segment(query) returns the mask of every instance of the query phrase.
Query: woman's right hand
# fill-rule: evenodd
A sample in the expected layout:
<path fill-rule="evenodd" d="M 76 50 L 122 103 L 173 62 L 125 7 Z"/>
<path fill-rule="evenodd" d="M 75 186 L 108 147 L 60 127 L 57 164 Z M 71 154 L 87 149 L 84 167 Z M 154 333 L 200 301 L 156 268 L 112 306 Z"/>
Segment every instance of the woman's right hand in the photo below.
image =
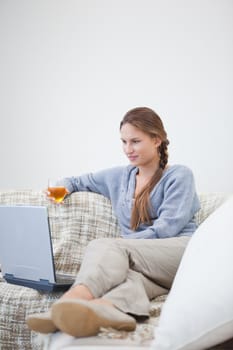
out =
<path fill-rule="evenodd" d="M 70 193 L 65 187 L 59 186 L 55 187 L 55 186 L 53 187 L 48 187 L 44 192 L 48 200 L 55 204 L 64 204 L 64 200 L 69 193 L 70 195 Z"/>

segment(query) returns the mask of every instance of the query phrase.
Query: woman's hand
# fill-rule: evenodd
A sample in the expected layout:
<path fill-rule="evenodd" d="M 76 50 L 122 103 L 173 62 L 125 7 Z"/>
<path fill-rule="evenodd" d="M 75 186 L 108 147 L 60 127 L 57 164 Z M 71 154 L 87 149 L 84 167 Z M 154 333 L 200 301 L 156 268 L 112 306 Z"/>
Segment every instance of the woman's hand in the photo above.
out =
<path fill-rule="evenodd" d="M 51 187 L 47 188 L 44 192 L 48 200 L 55 204 L 64 204 L 64 199 L 67 198 L 65 197 L 71 193 L 64 187 L 59 186 L 57 187 Z"/>

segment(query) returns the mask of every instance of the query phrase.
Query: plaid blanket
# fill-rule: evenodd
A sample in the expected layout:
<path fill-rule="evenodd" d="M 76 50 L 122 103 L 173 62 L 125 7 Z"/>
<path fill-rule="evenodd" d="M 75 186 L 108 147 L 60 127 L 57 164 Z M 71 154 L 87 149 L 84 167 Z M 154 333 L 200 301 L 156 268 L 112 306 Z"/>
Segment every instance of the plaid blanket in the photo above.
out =
<path fill-rule="evenodd" d="M 84 192 L 75 193 L 68 197 L 59 212 L 57 206 L 47 201 L 44 194 L 38 191 L 25 190 L 11 191 L 0 192 L 0 204 L 17 204 L 46 206 L 48 208 L 56 270 L 60 272 L 66 272 L 74 275 L 78 272 L 83 255 L 88 242 L 95 238 L 108 237 L 119 237 L 119 228 L 109 200 L 102 196 L 94 193 Z M 60 293 L 55 293 L 39 292 L 29 288 L 7 284 L 0 275 L 0 350 L 41 350 L 44 346 L 43 342 L 44 338 L 28 329 L 25 321 L 26 315 L 47 310 L 50 306 L 60 295 Z M 202 208 L 195 218 L 199 224 L 217 207 L 225 200 L 226 196 L 223 194 L 200 194 Z M 158 316 L 161 308 L 160 302 L 158 308 L 156 308 L 156 316 Z"/>

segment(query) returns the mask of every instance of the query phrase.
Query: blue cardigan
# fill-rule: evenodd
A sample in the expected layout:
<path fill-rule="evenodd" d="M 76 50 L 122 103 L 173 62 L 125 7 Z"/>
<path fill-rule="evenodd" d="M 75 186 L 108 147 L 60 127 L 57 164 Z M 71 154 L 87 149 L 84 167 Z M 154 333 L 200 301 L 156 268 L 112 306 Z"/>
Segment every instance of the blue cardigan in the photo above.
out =
<path fill-rule="evenodd" d="M 121 229 L 121 235 L 125 238 L 135 239 L 142 238 L 147 239 L 162 238 L 166 238 L 185 235 L 190 237 L 196 228 L 194 216 L 200 207 L 199 201 L 196 193 L 193 175 L 191 170 L 185 166 L 179 165 L 174 165 L 167 168 L 164 172 L 162 177 L 150 194 L 151 208 L 151 217 L 154 218 L 152 225 L 141 224 L 135 232 L 130 227 L 130 223 L 133 200 L 136 182 L 136 175 L 139 169 L 130 165 L 123 167 L 116 167 L 105 170 L 76 177 L 65 178 L 65 183 L 67 188 L 70 192 L 83 191 L 88 191 L 101 194 L 109 198 Z"/>

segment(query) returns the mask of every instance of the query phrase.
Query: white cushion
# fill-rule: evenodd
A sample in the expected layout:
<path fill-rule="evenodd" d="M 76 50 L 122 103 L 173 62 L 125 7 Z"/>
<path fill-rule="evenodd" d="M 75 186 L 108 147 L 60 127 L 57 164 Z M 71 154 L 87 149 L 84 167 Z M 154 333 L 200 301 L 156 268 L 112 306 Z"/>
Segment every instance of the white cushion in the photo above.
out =
<path fill-rule="evenodd" d="M 178 270 L 171 290 L 162 310 L 159 324 L 156 330 L 155 339 L 152 346 L 152 350 L 202 350 L 225 341 L 233 337 L 233 196 L 232 196 L 223 204 L 200 225 L 188 244 Z"/>

